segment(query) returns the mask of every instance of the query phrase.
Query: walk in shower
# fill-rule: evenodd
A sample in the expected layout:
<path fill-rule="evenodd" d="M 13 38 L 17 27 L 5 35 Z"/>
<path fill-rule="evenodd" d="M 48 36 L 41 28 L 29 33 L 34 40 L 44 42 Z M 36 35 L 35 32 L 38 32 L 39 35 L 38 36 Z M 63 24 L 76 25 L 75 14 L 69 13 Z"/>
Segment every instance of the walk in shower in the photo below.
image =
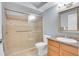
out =
<path fill-rule="evenodd" d="M 17 11 L 6 9 L 5 8 L 6 22 L 4 22 L 5 24 L 6 31 L 5 29 L 6 32 L 5 35 L 4 47 L 5 55 L 12 55 L 17 53 L 18 52 L 32 48 L 36 47 L 35 46 L 35 43 L 43 41 L 43 33 L 42 29 L 43 31 L 42 26 L 42 17 L 37 15 L 32 14 L 28 14 Z"/>

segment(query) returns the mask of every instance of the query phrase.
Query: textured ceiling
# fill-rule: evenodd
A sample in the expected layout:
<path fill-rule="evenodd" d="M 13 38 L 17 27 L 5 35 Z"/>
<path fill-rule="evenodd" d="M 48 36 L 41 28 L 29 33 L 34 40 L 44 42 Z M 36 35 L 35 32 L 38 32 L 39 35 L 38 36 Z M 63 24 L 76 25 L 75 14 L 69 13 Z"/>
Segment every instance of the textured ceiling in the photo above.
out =
<path fill-rule="evenodd" d="M 6 8 L 17 11 L 19 10 L 19 11 L 27 13 L 25 12 L 27 11 L 28 14 L 30 11 L 30 13 L 39 14 L 43 13 L 45 11 L 50 8 L 55 6 L 57 4 L 54 2 L 5 2 L 4 5 L 5 3 L 5 8 Z"/>
<path fill-rule="evenodd" d="M 28 7 L 30 8 L 38 11 L 43 12 L 49 8 L 57 4 L 54 2 L 18 2 L 20 3 L 16 2 L 14 3 L 18 4 L 23 5 L 23 6 Z"/>
<path fill-rule="evenodd" d="M 40 8 L 41 7 L 47 3 L 49 2 L 31 2 L 36 8 Z"/>

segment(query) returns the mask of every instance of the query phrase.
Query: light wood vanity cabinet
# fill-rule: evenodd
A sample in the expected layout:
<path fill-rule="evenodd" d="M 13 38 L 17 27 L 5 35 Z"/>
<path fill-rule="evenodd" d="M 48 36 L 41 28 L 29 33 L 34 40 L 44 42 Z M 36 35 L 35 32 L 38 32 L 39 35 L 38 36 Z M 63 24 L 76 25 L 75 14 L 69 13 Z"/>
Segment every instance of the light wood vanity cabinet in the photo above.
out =
<path fill-rule="evenodd" d="M 78 54 L 78 49 L 75 47 L 65 44 L 62 44 L 61 42 L 60 47 L 60 55 L 63 56 L 77 56 Z"/>
<path fill-rule="evenodd" d="M 77 56 L 78 54 L 78 48 L 77 48 L 73 46 L 62 43 L 49 39 L 48 42 L 48 56 Z"/>
<path fill-rule="evenodd" d="M 48 56 L 59 56 L 60 55 L 59 52 L 59 43 L 55 41 L 51 40 L 48 40 Z"/>

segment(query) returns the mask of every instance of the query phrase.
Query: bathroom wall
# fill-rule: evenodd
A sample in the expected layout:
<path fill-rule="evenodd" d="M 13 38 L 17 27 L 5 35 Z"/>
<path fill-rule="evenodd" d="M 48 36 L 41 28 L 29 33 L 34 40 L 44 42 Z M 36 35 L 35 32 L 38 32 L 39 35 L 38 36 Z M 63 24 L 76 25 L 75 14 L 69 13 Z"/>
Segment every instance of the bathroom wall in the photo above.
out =
<path fill-rule="evenodd" d="M 52 7 L 44 12 L 43 14 L 42 12 L 43 20 L 43 34 L 51 35 L 54 36 L 58 34 L 57 27 L 58 24 L 57 23 L 58 19 L 57 6 L 53 7 Z"/>
<path fill-rule="evenodd" d="M 0 1 L 0 41 L 2 38 L 2 3 Z"/>
<path fill-rule="evenodd" d="M 24 27 L 20 26 L 22 27 L 18 26 L 19 27 L 15 26 L 13 28 L 14 28 L 16 29 L 12 29 L 12 27 L 13 26 L 7 26 L 7 28 L 5 26 L 3 27 L 6 28 L 6 30 L 3 31 L 6 31 L 4 34 L 4 47 L 5 55 L 11 55 L 15 53 L 16 55 L 16 53 L 22 51 L 20 50 L 25 50 L 35 47 L 35 43 L 42 41 L 43 41 L 43 37 L 41 36 L 43 36 L 42 27 L 42 17 L 38 15 L 37 16 L 38 12 L 35 12 L 34 14 L 34 10 L 27 10 L 27 8 L 23 6 L 12 3 L 6 4 L 7 3 L 3 3 L 4 8 L 5 8 L 16 11 L 21 12 L 27 14 L 27 15 L 23 17 L 26 17 L 31 14 L 36 16 L 36 19 L 33 21 L 29 23 L 27 19 L 26 24 L 27 22 L 26 26 L 27 25 L 29 30 L 25 32 L 21 32 L 21 34 L 19 33 L 15 33 L 17 31 L 15 30 L 22 30 L 23 27 L 24 29 L 24 30 L 28 28 L 26 27 L 27 28 Z M 13 12 L 10 13 L 9 11 L 9 15 L 7 14 L 6 13 L 7 17 L 6 19 L 5 18 L 4 24 L 6 23 L 7 24 L 7 22 L 10 22 L 8 21 L 7 20 L 17 19 L 16 18 L 18 19 L 19 18 L 19 20 L 22 19 L 26 19 L 22 17 L 18 14 L 16 14 L 16 12 L 14 13 L 15 12 L 11 13 Z M 14 31 L 16 31 L 14 32 L 13 31 L 13 35 L 12 32 L 11 32 L 7 32 L 7 30 L 8 28 L 8 31 L 10 31 L 10 29 Z M 18 25 L 18 23 L 16 22 L 13 23 L 14 25 L 16 23 Z M 5 14 L 6 12 L 5 11 L 7 10 L 4 10 Z M 12 16 L 10 15 L 15 14 Z M 18 15 L 19 15 L 19 17 L 17 16 Z M 23 23 L 22 21 L 21 23 Z M 10 25 L 12 23 L 9 24 Z M 24 23 L 25 25 L 25 22 Z"/>
<path fill-rule="evenodd" d="M 0 41 L 2 41 L 2 3 L 0 1 Z M 0 56 L 4 56 L 3 46 L 3 42 L 1 42 L 0 45 Z"/>
<path fill-rule="evenodd" d="M 55 7 L 52 7 L 47 10 L 41 14 L 43 17 L 43 34 L 46 35 L 47 34 L 53 36 L 58 36 L 59 35 L 64 36 L 66 33 L 69 37 L 73 37 L 78 39 L 79 41 L 79 32 L 67 32 L 69 33 L 64 32 L 60 33 L 62 32 L 58 32 L 58 26 L 57 28 L 58 22 L 58 11 L 57 6 L 53 6 Z"/>
<path fill-rule="evenodd" d="M 41 42 L 43 40 L 43 36 L 42 32 L 43 34 L 42 29 L 42 17 L 40 16 L 34 15 L 36 16 L 35 19 L 31 20 L 28 19 L 29 14 L 28 16 L 28 14 L 23 14 L 11 11 L 7 10 L 5 10 L 6 12 L 6 24 L 7 22 L 6 27 L 7 25 L 6 30 L 7 33 L 6 33 L 5 48 L 6 55 L 10 55 L 15 54 L 18 52 L 32 48 L 34 48 L 36 43 L 39 42 Z"/>

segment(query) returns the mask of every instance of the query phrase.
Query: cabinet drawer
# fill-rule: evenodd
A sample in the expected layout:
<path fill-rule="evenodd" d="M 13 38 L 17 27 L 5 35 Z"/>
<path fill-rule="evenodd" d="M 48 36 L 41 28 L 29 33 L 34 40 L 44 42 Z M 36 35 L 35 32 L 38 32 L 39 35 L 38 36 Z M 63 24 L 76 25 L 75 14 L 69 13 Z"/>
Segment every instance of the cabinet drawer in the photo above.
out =
<path fill-rule="evenodd" d="M 60 56 L 74 56 L 74 55 L 70 53 L 63 50 L 60 51 Z"/>
<path fill-rule="evenodd" d="M 49 39 L 48 41 L 48 45 L 51 45 L 59 48 L 59 43 L 55 41 Z"/>
<path fill-rule="evenodd" d="M 52 46 L 49 45 L 48 48 L 48 50 L 53 50 L 54 51 L 59 52 L 59 48 Z"/>
<path fill-rule="evenodd" d="M 60 46 L 60 50 L 64 50 L 68 52 L 73 54 L 78 55 L 78 52 L 76 51 L 78 51 L 76 47 L 75 49 L 75 47 L 64 44 L 61 44 Z"/>
<path fill-rule="evenodd" d="M 52 50 L 49 50 L 48 52 L 48 56 L 59 56 L 59 53 Z"/>

